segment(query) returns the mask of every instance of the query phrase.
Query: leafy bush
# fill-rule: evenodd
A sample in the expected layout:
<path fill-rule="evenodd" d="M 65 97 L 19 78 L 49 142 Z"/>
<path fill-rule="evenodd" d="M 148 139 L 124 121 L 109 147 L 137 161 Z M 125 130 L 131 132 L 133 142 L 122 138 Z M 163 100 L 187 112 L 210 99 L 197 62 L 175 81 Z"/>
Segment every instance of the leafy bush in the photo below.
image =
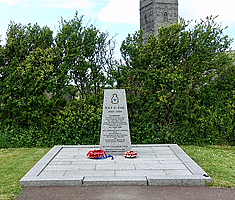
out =
<path fill-rule="evenodd" d="M 18 125 L 15 124 L 10 126 L 1 126 L 0 139 L 0 148 L 15 147 L 32 147 L 45 146 L 50 147 L 56 145 L 67 145 L 90 144 L 99 144 L 101 125 L 102 111 L 101 97 L 98 99 L 92 96 L 86 100 L 76 100 L 69 103 L 68 106 L 61 110 L 49 121 L 53 121 L 55 123 L 51 124 L 43 123 L 46 125 L 42 126 L 32 125 L 28 126 Z"/>
<path fill-rule="evenodd" d="M 88 144 L 99 144 L 99 140 L 101 127 L 102 111 L 101 102 L 98 98 L 98 100 L 91 104 L 84 100 L 71 102 L 65 109 L 60 111 L 55 119 L 55 122 L 53 126 L 52 125 L 54 134 L 52 140 L 54 144 L 72 144 L 76 145 L 81 144 L 81 145 Z"/>

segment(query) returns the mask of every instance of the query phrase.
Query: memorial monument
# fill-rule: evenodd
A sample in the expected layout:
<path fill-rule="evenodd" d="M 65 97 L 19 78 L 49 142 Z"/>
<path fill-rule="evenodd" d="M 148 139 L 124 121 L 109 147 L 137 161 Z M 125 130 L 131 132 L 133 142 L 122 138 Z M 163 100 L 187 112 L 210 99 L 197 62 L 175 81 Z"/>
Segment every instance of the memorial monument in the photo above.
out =
<path fill-rule="evenodd" d="M 129 124 L 126 98 L 126 94 L 124 89 L 111 89 L 109 90 L 105 90 L 104 93 L 103 114 L 102 115 L 101 136 L 100 141 L 100 149 L 101 149 L 110 154 L 119 155 L 117 154 L 122 154 L 126 151 L 130 151 L 131 149 L 131 144 Z"/>

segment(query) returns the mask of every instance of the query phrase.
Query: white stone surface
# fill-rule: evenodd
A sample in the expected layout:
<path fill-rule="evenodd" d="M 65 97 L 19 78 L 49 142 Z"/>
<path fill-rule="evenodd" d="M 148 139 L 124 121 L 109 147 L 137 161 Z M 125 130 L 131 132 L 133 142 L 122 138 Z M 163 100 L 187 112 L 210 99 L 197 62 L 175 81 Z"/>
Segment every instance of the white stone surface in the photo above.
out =
<path fill-rule="evenodd" d="M 135 159 L 128 159 L 121 155 L 114 156 L 114 161 L 110 158 L 98 160 L 96 159 L 90 159 L 85 156 L 90 149 L 96 149 L 100 146 L 56 146 L 43 157 L 21 180 L 21 184 L 25 186 L 69 186 L 74 185 L 78 186 L 99 185 L 175 185 L 198 186 L 203 186 L 212 181 L 210 177 L 205 177 L 206 172 L 199 166 L 177 145 L 172 144 L 168 145 L 133 145 L 132 149 L 137 151 L 138 155 Z M 65 151 L 66 152 L 73 157 L 67 156 L 69 157 L 64 156 Z"/>
<path fill-rule="evenodd" d="M 105 90 L 104 93 L 104 99 L 103 108 L 102 121 L 101 130 L 100 145 L 100 149 L 105 150 L 107 153 L 116 155 L 121 154 L 122 154 L 126 151 L 132 150 L 131 149 L 131 144 L 129 124 L 128 113 L 127 107 L 126 94 L 124 89 L 119 90 L 115 89 L 116 90 L 109 89 L 111 90 Z"/>

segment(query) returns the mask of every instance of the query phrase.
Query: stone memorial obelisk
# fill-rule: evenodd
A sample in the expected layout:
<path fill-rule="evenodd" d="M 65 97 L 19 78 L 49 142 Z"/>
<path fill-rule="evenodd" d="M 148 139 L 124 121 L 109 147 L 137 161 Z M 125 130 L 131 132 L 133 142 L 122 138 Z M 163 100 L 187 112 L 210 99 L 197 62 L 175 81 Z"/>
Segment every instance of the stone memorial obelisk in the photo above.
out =
<path fill-rule="evenodd" d="M 101 136 L 100 141 L 100 149 L 104 150 L 107 153 L 116 155 L 121 154 L 122 154 L 126 151 L 130 151 L 131 149 L 131 143 L 129 125 L 127 105 L 126 98 L 126 94 L 124 89 L 112 89 L 108 90 L 105 90 L 104 93 L 103 114 L 102 115 Z"/>

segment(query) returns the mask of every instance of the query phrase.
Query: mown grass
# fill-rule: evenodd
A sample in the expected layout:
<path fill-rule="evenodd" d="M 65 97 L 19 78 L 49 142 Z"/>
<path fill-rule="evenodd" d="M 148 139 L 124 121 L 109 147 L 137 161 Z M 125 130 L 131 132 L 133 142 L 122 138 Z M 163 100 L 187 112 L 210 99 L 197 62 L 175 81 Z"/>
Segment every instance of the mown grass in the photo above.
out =
<path fill-rule="evenodd" d="M 181 146 L 182 149 L 194 160 L 212 177 L 213 181 L 212 186 L 217 187 L 235 187 L 235 147 L 227 146 L 207 146 L 203 147 L 193 146 Z"/>
<path fill-rule="evenodd" d="M 33 166 L 42 156 L 50 149 L 44 148 L 21 148 L 19 149 L 0 149 L 0 200 L 14 199 L 17 196 L 22 193 L 23 189 L 20 184 L 20 180 Z"/>
<path fill-rule="evenodd" d="M 50 150 L 47 148 L 20 148 L 18 149 L 0 149 L 0 200 L 6 200 L 13 199 L 22 193 L 23 189 L 20 185 L 20 180 L 33 166 L 42 156 Z M 213 181 L 212 186 L 217 187 L 235 187 L 235 147 L 208 146 L 203 147 L 193 146 L 181 146 L 182 149 L 193 159 L 212 177 Z"/>

